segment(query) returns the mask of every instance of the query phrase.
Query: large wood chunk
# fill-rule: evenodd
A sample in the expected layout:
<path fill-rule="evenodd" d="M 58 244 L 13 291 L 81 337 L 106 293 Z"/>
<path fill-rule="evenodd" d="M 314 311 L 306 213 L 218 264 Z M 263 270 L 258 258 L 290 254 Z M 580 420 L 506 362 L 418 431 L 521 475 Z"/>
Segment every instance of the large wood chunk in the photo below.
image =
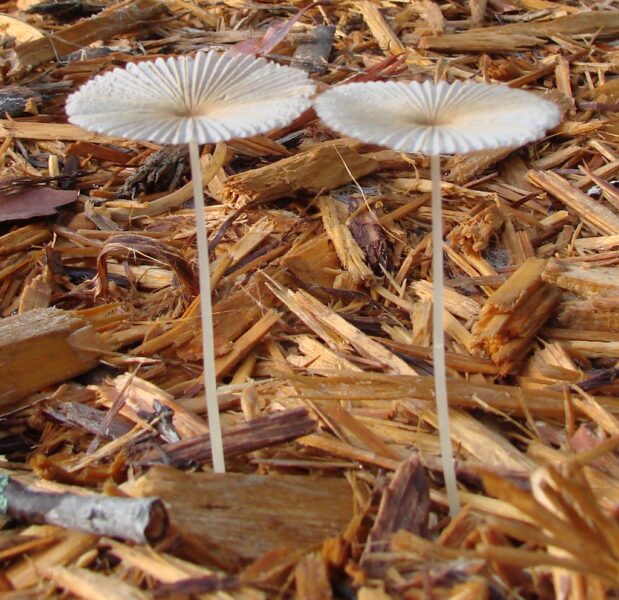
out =
<path fill-rule="evenodd" d="M 20 315 L 0 320 L 0 371 L 3 375 L 0 379 L 0 411 L 28 395 L 50 385 L 68 380 L 89 370 L 97 365 L 102 354 L 108 350 L 106 344 L 88 322 L 68 312 L 53 308 L 32 310 Z"/>
<path fill-rule="evenodd" d="M 247 475 L 236 473 L 217 474 L 209 473 L 184 473 L 168 467 L 154 467 L 145 475 L 131 484 L 126 484 L 122 487 L 133 496 L 157 496 L 167 503 L 172 524 L 179 530 L 207 544 L 219 558 L 243 562 L 254 560 L 266 552 L 282 546 L 289 546 L 297 550 L 309 549 L 320 545 L 324 540 L 341 532 L 353 516 L 352 495 L 349 484 L 342 479 L 305 477 L 285 475 Z"/>

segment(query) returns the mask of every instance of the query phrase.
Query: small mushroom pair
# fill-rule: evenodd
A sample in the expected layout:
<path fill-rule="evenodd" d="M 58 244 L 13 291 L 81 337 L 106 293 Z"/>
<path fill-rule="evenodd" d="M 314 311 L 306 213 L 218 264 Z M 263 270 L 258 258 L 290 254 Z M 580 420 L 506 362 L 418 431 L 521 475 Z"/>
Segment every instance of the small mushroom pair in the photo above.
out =
<path fill-rule="evenodd" d="M 225 472 L 225 465 L 217 397 L 212 324 L 210 279 L 203 193 L 198 145 L 251 136 L 284 126 L 310 107 L 315 87 L 303 71 L 232 52 L 220 54 L 210 51 L 187 56 L 138 63 L 97 76 L 68 98 L 65 108 L 71 122 L 89 130 L 116 136 L 165 144 L 189 144 L 196 214 L 203 343 L 204 377 L 214 471 Z M 540 138 L 560 121 L 560 112 L 555 105 L 533 94 L 503 86 L 457 81 L 451 84 L 426 82 L 382 82 L 356 83 L 335 87 L 319 96 L 314 103 L 318 116 L 333 130 L 361 140 L 404 152 L 423 153 L 431 157 L 432 199 L 432 275 L 434 284 L 433 345 L 435 388 L 441 451 L 450 512 L 454 516 L 459 509 L 449 425 L 444 352 L 443 303 L 443 268 L 440 175 L 440 155 L 521 145 Z"/>

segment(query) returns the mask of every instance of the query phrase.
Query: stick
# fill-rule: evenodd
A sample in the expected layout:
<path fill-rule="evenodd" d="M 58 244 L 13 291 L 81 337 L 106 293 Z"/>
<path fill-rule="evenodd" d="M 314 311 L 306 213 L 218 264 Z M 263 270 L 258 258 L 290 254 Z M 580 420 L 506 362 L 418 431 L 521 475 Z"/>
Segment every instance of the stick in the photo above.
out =
<path fill-rule="evenodd" d="M 217 397 L 217 390 L 211 297 L 209 257 L 207 240 L 206 219 L 198 144 L 190 141 L 189 146 L 196 218 L 196 230 L 198 250 L 200 297 L 202 334 L 204 380 L 212 455 L 213 468 L 216 473 L 225 473 L 225 464 L 219 409 Z"/>
<path fill-rule="evenodd" d="M 433 306 L 433 354 L 435 389 L 435 397 L 439 426 L 439 436 L 443 469 L 450 513 L 452 517 L 456 516 L 460 509 L 450 433 L 449 418 L 449 408 L 447 394 L 444 338 L 443 303 L 444 274 L 442 245 L 443 241 L 442 215 L 440 179 L 440 159 L 439 155 L 432 155 L 431 160 L 432 200 L 432 270 L 434 301 Z"/>
<path fill-rule="evenodd" d="M 31 523 L 45 523 L 95 534 L 124 539 L 140 544 L 157 542 L 166 535 L 169 521 L 167 511 L 159 498 L 129 498 L 97 495 L 90 496 L 67 493 L 52 493 L 35 491 L 4 475 L 0 479 L 0 502 L 3 498 L 6 503 L 6 512 L 13 517 Z"/>

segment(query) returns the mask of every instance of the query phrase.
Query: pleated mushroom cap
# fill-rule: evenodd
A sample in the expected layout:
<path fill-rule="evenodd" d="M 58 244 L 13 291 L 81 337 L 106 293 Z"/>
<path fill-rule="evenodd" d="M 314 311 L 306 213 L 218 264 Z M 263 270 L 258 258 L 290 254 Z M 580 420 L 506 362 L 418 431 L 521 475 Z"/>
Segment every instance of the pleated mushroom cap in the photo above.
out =
<path fill-rule="evenodd" d="M 453 83 L 424 81 L 403 83 L 389 82 L 355 83 L 333 88 L 317 98 L 315 105 L 319 117 L 332 129 L 342 134 L 399 151 L 430 155 L 463 153 L 512 146 L 519 146 L 544 136 L 546 130 L 558 124 L 561 116 L 558 107 L 532 93 L 497 85 L 457 81 Z"/>
<path fill-rule="evenodd" d="M 207 53 L 201 52 L 194 57 L 184 56 L 130 64 L 124 69 L 119 68 L 91 79 L 67 99 L 66 110 L 70 122 L 89 130 L 110 135 L 165 144 L 212 143 L 256 135 L 288 124 L 310 106 L 310 97 L 315 87 L 304 71 L 268 62 L 264 59 L 236 53 L 218 54 L 212 51 Z"/>

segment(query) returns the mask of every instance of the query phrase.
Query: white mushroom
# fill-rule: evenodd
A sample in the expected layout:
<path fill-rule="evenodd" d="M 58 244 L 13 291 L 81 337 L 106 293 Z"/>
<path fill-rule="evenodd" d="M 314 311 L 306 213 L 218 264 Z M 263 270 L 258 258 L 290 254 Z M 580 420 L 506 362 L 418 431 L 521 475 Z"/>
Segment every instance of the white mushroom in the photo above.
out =
<path fill-rule="evenodd" d="M 210 275 L 203 192 L 198 145 L 251 136 L 288 124 L 310 106 L 310 97 L 314 89 L 305 72 L 237 53 L 200 52 L 193 57 L 185 56 L 138 63 L 97 76 L 68 98 L 65 108 L 70 122 L 89 130 L 110 135 L 165 144 L 188 144 L 196 212 L 205 389 L 214 471 L 225 472 L 225 464 L 217 396 L 211 301 Z"/>
<path fill-rule="evenodd" d="M 484 150 L 512 146 L 516 147 L 544 136 L 546 130 L 557 125 L 560 119 L 560 111 L 555 105 L 531 93 L 502 86 L 470 82 L 438 83 L 427 81 L 421 83 L 381 82 L 357 83 L 336 87 L 319 96 L 315 103 L 318 115 L 330 128 L 342 134 L 400 151 L 423 153 L 431 157 L 432 211 L 433 345 L 435 391 L 443 469 L 451 516 L 460 511 L 450 434 L 445 364 L 443 312 L 443 293 L 444 281 L 442 245 L 443 241 L 440 181 L 440 155 Z"/>

